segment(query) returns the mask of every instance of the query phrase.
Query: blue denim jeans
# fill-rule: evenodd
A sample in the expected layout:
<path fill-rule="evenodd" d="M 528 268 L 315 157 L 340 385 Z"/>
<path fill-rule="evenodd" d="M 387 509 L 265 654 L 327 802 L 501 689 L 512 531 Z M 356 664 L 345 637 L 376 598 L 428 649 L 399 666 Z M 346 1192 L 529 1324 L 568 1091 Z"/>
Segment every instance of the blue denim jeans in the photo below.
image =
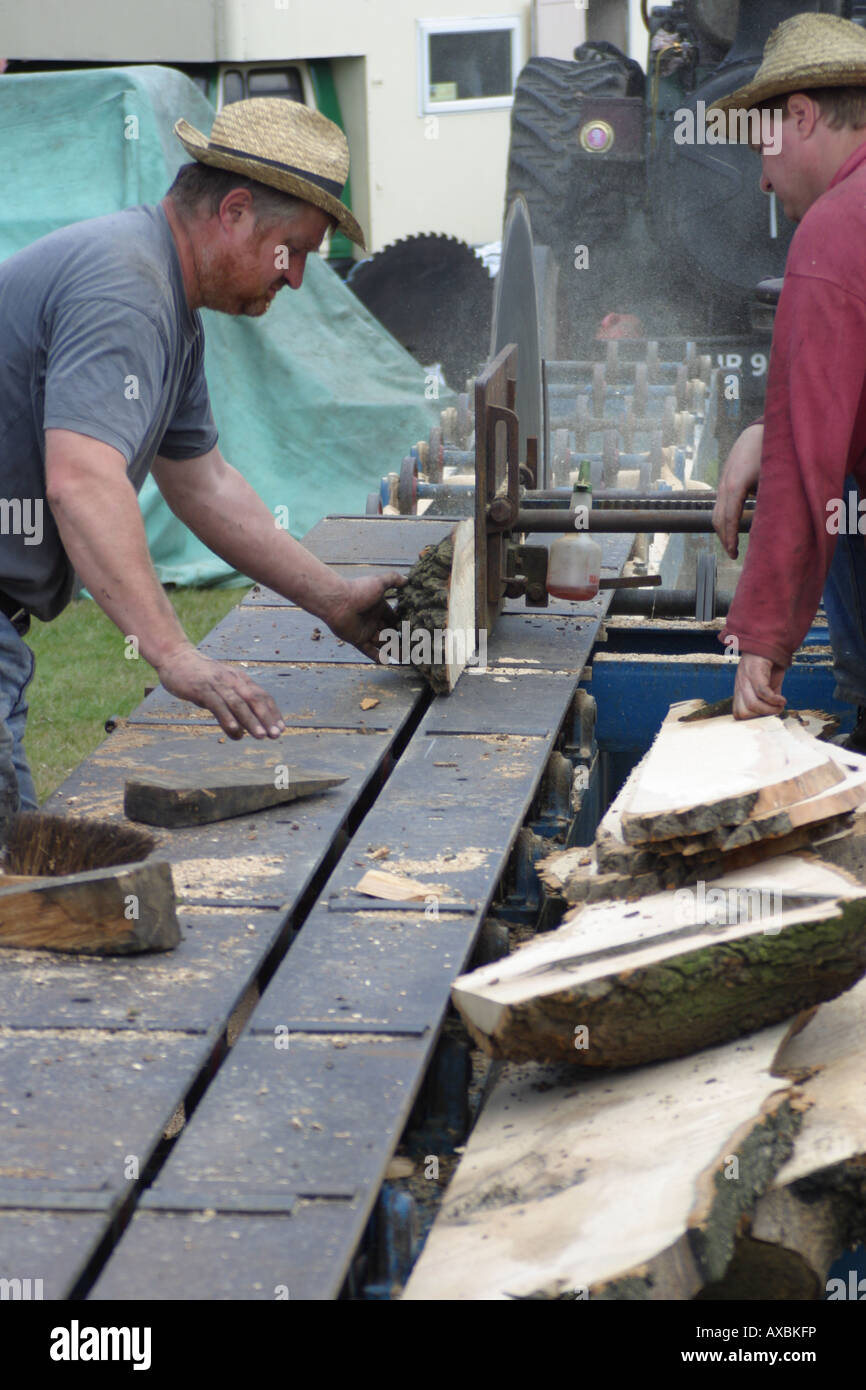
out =
<path fill-rule="evenodd" d="M 32 678 L 35 664 L 33 653 L 7 617 L 0 613 L 0 774 L 11 765 L 17 782 L 21 810 L 33 810 L 38 808 L 34 784 L 23 746 L 27 709 L 26 689 Z"/>
<path fill-rule="evenodd" d="M 835 695 L 840 701 L 866 707 L 866 536 L 839 534 L 823 596 L 823 603 L 827 618 L 834 659 Z M 846 479 L 846 488 L 859 497 L 856 483 L 850 477 Z M 852 515 L 858 515 L 855 502 Z"/>

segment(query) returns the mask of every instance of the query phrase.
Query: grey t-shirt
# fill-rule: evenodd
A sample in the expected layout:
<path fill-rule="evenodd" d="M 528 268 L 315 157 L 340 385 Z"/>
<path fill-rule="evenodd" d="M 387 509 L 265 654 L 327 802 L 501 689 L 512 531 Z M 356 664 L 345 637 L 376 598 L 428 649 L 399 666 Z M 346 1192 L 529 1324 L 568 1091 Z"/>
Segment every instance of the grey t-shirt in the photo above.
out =
<path fill-rule="evenodd" d="M 203 367 L 204 336 L 200 315 L 188 309 L 175 242 L 162 207 L 147 205 L 61 228 L 0 263 L 0 588 L 45 621 L 56 616 L 70 599 L 74 577 L 45 498 L 45 428 L 63 428 L 101 440 L 124 455 L 130 480 L 138 492 L 157 454 L 177 461 L 201 456 L 217 443 Z"/>

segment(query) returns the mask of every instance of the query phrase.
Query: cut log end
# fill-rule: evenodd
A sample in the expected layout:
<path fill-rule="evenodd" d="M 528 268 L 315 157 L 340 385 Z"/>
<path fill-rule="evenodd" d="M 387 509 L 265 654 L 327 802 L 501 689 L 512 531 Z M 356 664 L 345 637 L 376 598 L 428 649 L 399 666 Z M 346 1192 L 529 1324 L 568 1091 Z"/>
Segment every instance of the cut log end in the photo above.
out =
<path fill-rule="evenodd" d="M 476 641 L 474 598 L 474 533 L 472 519 L 466 519 L 436 545 L 425 548 L 398 593 L 396 611 L 400 634 L 398 661 L 410 665 L 422 674 L 437 694 L 449 694 L 465 666 L 475 659 Z"/>
<path fill-rule="evenodd" d="M 58 877 L 16 878 L 5 888 L 0 877 L 0 948 L 36 949 L 92 955 L 124 955 L 173 949 L 180 942 L 180 929 L 176 913 L 174 889 L 170 866 L 164 861 L 105 869 Z"/>

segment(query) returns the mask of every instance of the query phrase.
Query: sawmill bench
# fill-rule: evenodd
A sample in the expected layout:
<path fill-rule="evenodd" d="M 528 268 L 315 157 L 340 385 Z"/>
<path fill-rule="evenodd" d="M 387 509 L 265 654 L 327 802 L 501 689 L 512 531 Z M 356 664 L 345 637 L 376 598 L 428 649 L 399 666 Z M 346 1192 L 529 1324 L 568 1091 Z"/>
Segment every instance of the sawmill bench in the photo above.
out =
<path fill-rule="evenodd" d="M 469 1051 L 446 1019 L 451 981 L 470 964 L 507 950 L 508 923 L 535 921 L 539 897 L 532 865 L 550 836 L 586 843 L 605 805 L 603 734 L 622 763 L 647 744 L 681 685 L 712 699 L 723 682 L 717 656 L 707 661 L 692 623 L 685 659 L 675 623 L 646 639 L 630 624 L 607 624 L 607 642 L 595 649 L 612 593 L 528 613 L 521 599 L 507 600 L 488 644 L 488 668 L 467 670 L 451 696 L 435 699 L 416 672 L 374 667 L 299 608 L 257 588 L 200 644 L 204 653 L 239 664 L 277 700 L 289 727 L 277 746 L 225 740 L 211 714 L 155 690 L 60 787 L 44 810 L 120 820 L 126 779 L 219 763 L 252 770 L 282 761 L 346 781 L 323 795 L 249 816 L 160 833 L 154 855 L 171 863 L 183 938 L 174 952 L 115 959 L 0 950 L 0 1276 L 43 1279 L 47 1299 L 232 1299 L 386 1297 L 406 1277 L 414 1254 L 412 1195 L 385 1176 L 398 1143 L 423 1156 L 445 1156 L 462 1140 L 468 1121 Z M 308 549 L 349 576 L 408 566 L 453 524 L 448 518 L 328 517 L 307 534 Z M 435 886 L 434 903 L 376 901 L 355 891 L 362 872 L 387 866 Z M 632 538 L 604 536 L 604 571 L 620 573 Z M 804 662 L 802 678 L 818 703 L 828 688 Z"/>

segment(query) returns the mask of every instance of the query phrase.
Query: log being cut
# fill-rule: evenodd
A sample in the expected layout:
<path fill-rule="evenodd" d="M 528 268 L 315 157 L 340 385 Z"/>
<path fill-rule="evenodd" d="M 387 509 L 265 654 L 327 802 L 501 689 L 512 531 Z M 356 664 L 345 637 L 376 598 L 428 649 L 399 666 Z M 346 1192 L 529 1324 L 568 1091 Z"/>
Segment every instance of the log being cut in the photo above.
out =
<path fill-rule="evenodd" d="M 785 856 L 707 883 L 628 901 L 599 902 L 574 911 L 557 931 L 542 934 L 510 956 L 455 980 L 451 995 L 474 1039 L 491 1055 L 503 1058 L 565 1061 L 575 1068 L 622 1067 L 683 1055 L 742 1036 L 841 993 L 866 973 L 866 890 L 842 870 Z"/>
<path fill-rule="evenodd" d="M 466 666 L 476 661 L 477 641 L 475 618 L 474 521 L 469 517 L 456 526 L 450 535 L 436 545 L 425 548 L 397 594 L 396 614 L 399 625 L 397 660 L 420 671 L 438 695 L 450 693 Z"/>

